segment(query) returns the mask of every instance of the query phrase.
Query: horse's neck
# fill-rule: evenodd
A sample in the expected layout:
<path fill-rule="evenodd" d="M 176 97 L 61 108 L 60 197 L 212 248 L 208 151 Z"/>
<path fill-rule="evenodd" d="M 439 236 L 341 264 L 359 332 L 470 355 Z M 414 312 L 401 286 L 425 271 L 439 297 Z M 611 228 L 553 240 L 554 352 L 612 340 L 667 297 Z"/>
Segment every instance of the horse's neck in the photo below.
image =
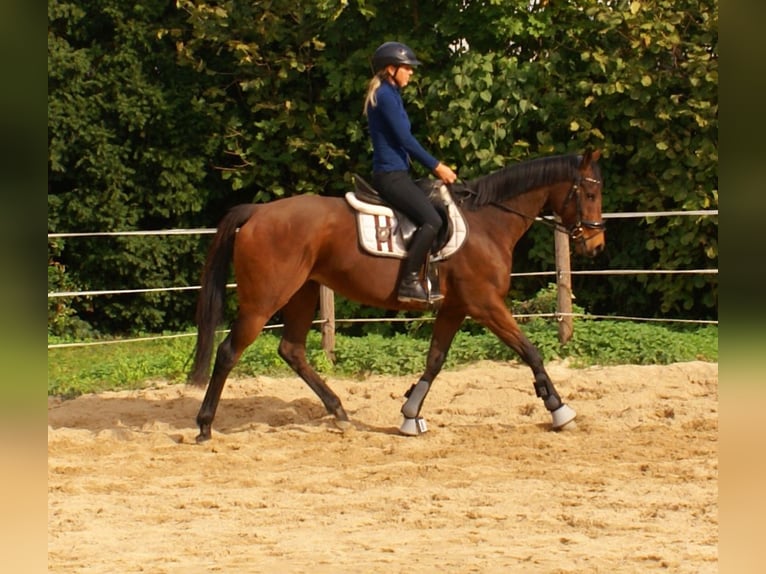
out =
<path fill-rule="evenodd" d="M 538 189 L 529 191 L 509 199 L 503 204 L 507 209 L 513 213 L 514 218 L 512 230 L 511 239 L 513 246 L 528 231 L 535 221 L 542 213 L 550 208 L 551 193 L 552 187 L 543 187 Z"/>
<path fill-rule="evenodd" d="M 509 199 L 505 203 L 506 207 L 518 213 L 524 214 L 524 230 L 527 230 L 548 205 L 550 197 L 550 188 L 540 188 L 538 189 L 529 191 Z"/>

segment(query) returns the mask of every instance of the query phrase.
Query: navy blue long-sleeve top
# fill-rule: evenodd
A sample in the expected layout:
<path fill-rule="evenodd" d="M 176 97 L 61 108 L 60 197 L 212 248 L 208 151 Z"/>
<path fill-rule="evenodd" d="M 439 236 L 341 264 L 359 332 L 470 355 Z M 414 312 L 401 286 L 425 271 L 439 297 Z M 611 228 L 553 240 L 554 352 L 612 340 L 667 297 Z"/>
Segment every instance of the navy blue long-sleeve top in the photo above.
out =
<path fill-rule="evenodd" d="M 374 173 L 408 170 L 410 158 L 416 160 L 431 171 L 438 165 L 439 161 L 426 151 L 423 147 L 411 133 L 411 124 L 405 109 L 401 95 L 398 88 L 385 80 L 377 90 L 377 105 L 369 107 L 367 112 L 369 129 L 373 147 L 373 169 Z"/>

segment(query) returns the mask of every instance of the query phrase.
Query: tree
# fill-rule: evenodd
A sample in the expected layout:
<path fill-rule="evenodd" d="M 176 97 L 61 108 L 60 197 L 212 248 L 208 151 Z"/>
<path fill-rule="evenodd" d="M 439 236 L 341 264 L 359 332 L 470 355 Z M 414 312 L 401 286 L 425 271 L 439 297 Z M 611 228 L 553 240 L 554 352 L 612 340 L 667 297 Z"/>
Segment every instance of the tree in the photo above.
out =
<path fill-rule="evenodd" d="M 530 156 L 580 151 L 588 147 L 604 148 L 605 211 L 714 210 L 718 205 L 717 157 L 718 13 L 716 2 L 686 0 L 679 2 L 469 2 L 459 18 L 465 33 L 448 74 L 430 84 L 431 120 L 440 126 L 438 144 L 463 160 L 468 175 Z M 717 219 L 683 217 L 642 222 L 642 235 L 636 236 L 634 222 L 609 224 L 608 265 L 617 268 L 705 268 L 717 266 Z M 616 293 L 631 306 L 623 312 L 717 315 L 717 280 L 702 276 L 680 281 L 641 275 L 635 281 L 620 277 L 580 291 L 580 303 L 592 310 L 610 313 Z M 533 228 L 517 249 L 517 261 L 524 271 L 548 267 L 553 260 L 552 242 L 546 229 Z"/>
<path fill-rule="evenodd" d="M 174 44 L 157 36 L 159 27 L 182 23 L 181 15 L 166 2 L 155 0 L 129 6 L 113 0 L 74 2 L 49 0 L 48 60 L 49 78 L 48 107 L 49 158 L 48 232 L 147 230 L 197 226 L 206 221 L 204 211 L 226 188 L 208 167 L 222 145 L 223 134 L 219 133 L 223 109 L 206 103 L 208 86 L 196 71 L 176 66 Z M 199 238 L 186 236 L 170 239 L 154 237 L 58 240 L 49 247 L 49 263 L 66 271 L 68 282 L 90 289 L 120 289 L 194 284 L 204 255 Z M 154 295 L 116 296 L 96 305 L 86 300 L 69 301 L 81 318 L 108 332 L 178 328 L 193 315 L 193 296 Z"/>
<path fill-rule="evenodd" d="M 250 2 L 151 1 L 129 7 L 113 0 L 50 0 L 49 5 L 49 231 L 101 231 L 213 226 L 228 206 L 245 201 L 265 202 L 300 193 L 339 195 L 349 188 L 351 172 L 369 173 L 370 150 L 361 108 L 374 48 L 389 38 L 407 42 L 425 63 L 404 94 L 416 135 L 466 179 L 535 156 L 602 148 L 606 211 L 717 209 L 717 96 L 718 8 L 715 0 L 554 2 L 445 0 L 427 3 L 333 0 Z M 49 243 L 49 281 L 91 289 L 195 284 L 206 242 L 193 237 L 171 239 L 145 238 L 70 240 Z M 619 268 L 700 268 L 717 266 L 717 218 L 681 218 L 639 222 L 609 222 L 607 256 L 591 264 Z M 579 305 L 596 312 L 613 313 L 615 296 L 621 301 L 620 313 L 717 317 L 717 280 L 704 276 L 675 281 L 663 276 L 624 278 L 576 285 Z M 115 297 L 103 306 L 71 301 L 76 316 L 107 332 L 167 329 L 188 325 L 193 317 L 193 294 Z M 548 229 L 535 225 L 516 249 L 515 271 L 552 268 L 552 243 Z"/>

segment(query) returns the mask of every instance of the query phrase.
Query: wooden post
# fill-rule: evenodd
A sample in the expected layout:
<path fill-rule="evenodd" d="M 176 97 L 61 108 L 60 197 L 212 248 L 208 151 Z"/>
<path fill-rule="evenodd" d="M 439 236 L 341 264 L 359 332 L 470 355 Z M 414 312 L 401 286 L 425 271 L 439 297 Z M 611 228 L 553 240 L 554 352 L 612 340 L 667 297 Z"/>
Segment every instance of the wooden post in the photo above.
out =
<path fill-rule="evenodd" d="M 555 248 L 555 260 L 557 279 L 557 314 L 565 314 L 558 316 L 558 328 L 559 340 L 561 344 L 565 344 L 571 339 L 573 332 L 572 301 L 570 253 L 569 237 L 566 233 L 558 229 L 554 232 Z"/>
<path fill-rule="evenodd" d="M 330 361 L 335 362 L 334 348 L 335 344 L 335 315 L 334 292 L 322 284 L 320 287 L 320 310 L 321 330 L 322 336 L 321 341 L 322 347 Z"/>

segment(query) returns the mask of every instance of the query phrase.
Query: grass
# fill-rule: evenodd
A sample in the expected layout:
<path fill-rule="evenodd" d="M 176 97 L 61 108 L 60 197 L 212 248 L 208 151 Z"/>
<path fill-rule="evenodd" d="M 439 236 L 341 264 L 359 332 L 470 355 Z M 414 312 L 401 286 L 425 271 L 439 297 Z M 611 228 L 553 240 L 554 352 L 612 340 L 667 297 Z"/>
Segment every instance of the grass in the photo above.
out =
<path fill-rule="evenodd" d="M 558 343 L 556 325 L 549 321 L 537 319 L 523 325 L 524 334 L 541 350 L 544 360 L 569 358 L 574 366 L 629 364 L 665 364 L 695 360 L 718 362 L 718 326 L 690 327 L 669 327 L 661 325 L 600 320 L 576 320 L 573 340 L 563 346 Z M 195 338 L 189 337 L 137 342 L 127 342 L 48 349 L 48 396 L 72 397 L 100 391 L 141 388 L 157 380 L 183 383 L 190 368 Z M 335 363 L 331 363 L 321 349 L 319 332 L 313 331 L 309 334 L 308 349 L 309 360 L 323 376 L 362 377 L 372 374 L 395 375 L 419 374 L 424 366 L 429 343 L 430 324 L 425 324 L 412 333 L 388 336 L 371 334 L 361 337 L 336 336 Z M 444 368 L 448 369 L 482 360 L 517 360 L 518 356 L 491 334 L 480 330 L 474 333 L 458 332 Z M 249 347 L 233 371 L 231 376 L 294 375 L 277 354 L 278 334 L 266 331 Z"/>

